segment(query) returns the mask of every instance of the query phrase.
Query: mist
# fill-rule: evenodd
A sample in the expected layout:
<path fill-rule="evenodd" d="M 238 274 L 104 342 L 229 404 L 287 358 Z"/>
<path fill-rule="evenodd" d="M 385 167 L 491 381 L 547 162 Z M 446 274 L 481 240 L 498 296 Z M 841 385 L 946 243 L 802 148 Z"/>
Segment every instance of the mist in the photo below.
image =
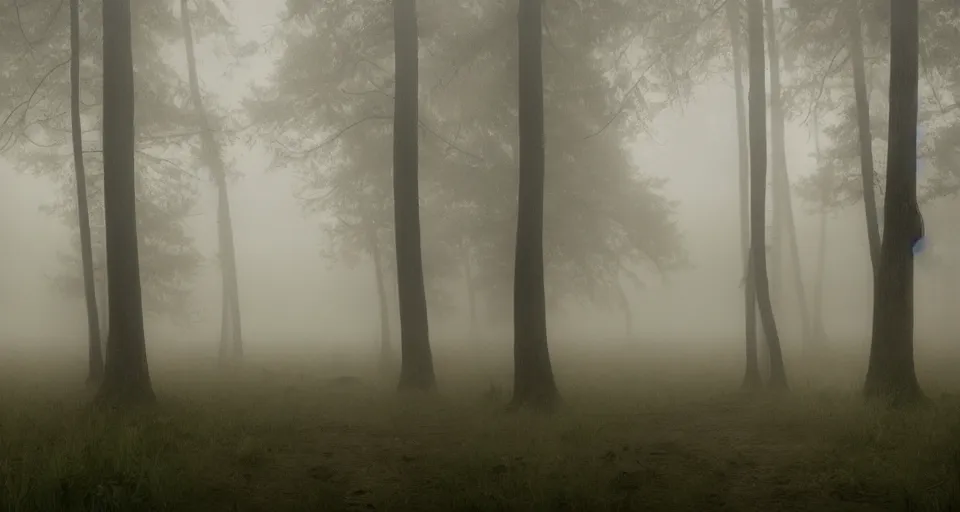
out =
<path fill-rule="evenodd" d="M 11 71 L 0 86 L 0 370 L 0 506 L 15 510 L 346 510 L 847 510 L 951 510 L 960 500 L 957 458 L 960 252 L 958 187 L 960 14 L 944 0 L 866 1 L 849 8 L 794 0 L 639 4 L 614 0 L 415 1 L 185 0 L 74 2 L 37 1 L 0 7 L 0 58 Z M 51 436 L 50 463 L 27 462 L 25 454 L 46 444 Z M 82 175 L 89 207 L 77 200 Z"/>

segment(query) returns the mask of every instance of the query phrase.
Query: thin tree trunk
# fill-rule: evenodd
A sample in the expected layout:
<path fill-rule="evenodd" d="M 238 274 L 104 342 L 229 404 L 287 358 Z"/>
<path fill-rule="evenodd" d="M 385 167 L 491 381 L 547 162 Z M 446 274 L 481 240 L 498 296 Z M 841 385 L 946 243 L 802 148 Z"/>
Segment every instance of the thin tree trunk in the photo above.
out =
<path fill-rule="evenodd" d="M 519 78 L 519 182 L 514 295 L 514 387 L 511 408 L 527 406 L 547 412 L 557 405 L 560 397 L 555 383 L 548 347 L 543 255 L 543 226 L 545 159 L 544 109 L 542 53 L 542 0 L 520 0 L 518 12 Z"/>
<path fill-rule="evenodd" d="M 231 330 L 231 322 L 229 294 L 229 285 L 227 280 L 223 278 L 224 272 L 223 258 L 221 253 L 220 264 L 221 262 L 221 324 L 220 339 L 218 347 L 218 356 L 220 365 L 225 366 L 230 363 L 231 349 L 231 341 L 233 337 Z"/>
<path fill-rule="evenodd" d="M 104 190 L 110 327 L 104 376 L 97 399 L 105 403 L 122 404 L 155 401 L 151 383 L 147 361 L 139 264 L 136 206 L 134 150 L 135 146 L 133 61 L 132 56 L 130 0 L 103 0 L 103 140 Z"/>
<path fill-rule="evenodd" d="M 778 389 L 786 389 L 787 383 L 777 328 L 771 301 L 765 250 L 766 167 L 766 104 L 764 59 L 763 0 L 749 0 L 748 16 L 750 85 L 749 92 L 751 171 L 751 220 L 753 267 L 760 316 L 766 337 L 770 355 L 770 387 Z"/>
<path fill-rule="evenodd" d="M 378 298 L 380 333 L 379 356 L 379 368 L 382 376 L 388 374 L 393 366 L 393 356 L 390 335 L 388 297 L 383 273 L 379 239 L 376 232 L 376 228 L 371 228 L 368 237 L 368 243 L 370 247 L 375 276 L 375 281 Z"/>
<path fill-rule="evenodd" d="M 826 332 L 823 317 L 823 294 L 825 274 L 825 263 L 827 248 L 827 209 L 833 184 L 833 174 L 831 166 L 829 178 L 822 183 L 822 190 L 821 205 L 819 213 L 819 237 L 817 263 L 813 299 L 812 326 L 813 334 L 818 340 L 818 344 L 823 344 L 826 340 Z M 813 118 L 814 142 L 817 168 L 820 173 L 821 155 L 819 136 L 820 136 L 818 114 L 815 107 Z"/>
<path fill-rule="evenodd" d="M 243 345 L 235 245 L 226 179 L 226 173 L 221 155 L 222 151 L 213 134 L 204 106 L 199 83 L 188 1 L 181 0 L 181 22 L 184 39 L 191 98 L 199 125 L 204 163 L 212 174 L 218 193 L 218 237 L 222 274 L 222 305 L 220 355 L 222 362 L 230 353 L 236 361 L 243 358 Z"/>
<path fill-rule="evenodd" d="M 874 182 L 875 175 L 873 158 L 869 100 L 867 91 L 862 30 L 859 1 L 851 1 L 846 14 L 849 20 L 850 50 L 853 72 L 860 156 L 862 188 L 871 263 L 875 275 L 879 263 L 881 240 Z"/>
<path fill-rule="evenodd" d="M 802 273 L 796 229 L 793 212 L 785 145 L 785 116 L 782 103 L 782 91 L 780 79 L 780 62 L 777 23 L 772 0 L 765 0 L 765 7 L 767 26 L 767 47 L 769 51 L 770 83 L 772 171 L 774 178 L 774 201 L 779 207 L 781 225 L 775 228 L 775 232 L 782 232 L 786 237 L 792 263 L 790 273 L 797 296 L 801 327 L 801 334 L 803 345 L 807 349 L 814 341 L 811 334 L 810 316 Z M 781 256 L 777 264 L 782 265 L 783 260 Z"/>
<path fill-rule="evenodd" d="M 864 388 L 866 397 L 886 399 L 897 405 L 919 401 L 924 397 L 916 377 L 914 362 L 914 284 L 913 245 L 921 233 L 921 220 L 916 191 L 917 178 L 918 56 L 919 47 L 918 0 L 899 0 L 892 3 L 891 38 L 889 141 L 887 156 L 886 191 L 884 203 L 884 233 L 874 291 L 873 327 L 869 365 Z"/>
<path fill-rule="evenodd" d="M 78 217 L 80 236 L 83 283 L 88 329 L 88 369 L 87 384 L 92 385 L 99 384 L 103 377 L 103 368 L 102 341 L 99 322 L 99 317 L 95 285 L 91 233 L 82 140 L 82 126 L 80 108 L 80 45 L 79 0 L 70 0 L 71 54 L 70 76 L 71 82 L 71 129 L 76 182 Z"/>
<path fill-rule="evenodd" d="M 740 2 L 728 1 L 727 6 L 728 25 L 730 32 L 733 57 L 739 164 L 740 224 L 741 255 L 744 268 L 744 293 L 745 351 L 746 360 L 743 388 L 758 388 L 761 384 L 758 362 L 756 300 L 755 286 L 753 281 L 750 262 L 749 161 L 749 152 L 743 80 L 742 46 L 740 37 L 741 21 Z"/>
<path fill-rule="evenodd" d="M 398 388 L 402 390 L 433 390 L 436 385 L 430 342 L 422 260 L 418 185 L 419 148 L 418 141 L 418 86 L 419 82 L 418 59 L 418 28 L 416 0 L 394 0 L 395 64 L 396 72 L 393 161 L 394 165 L 394 199 L 397 270 L 401 333 L 401 370 Z"/>
<path fill-rule="evenodd" d="M 468 308 L 469 314 L 469 337 L 474 342 L 477 334 L 477 321 L 476 294 L 473 271 L 472 256 L 469 244 L 465 238 L 461 243 L 462 258 L 464 269 L 464 274 Z"/>

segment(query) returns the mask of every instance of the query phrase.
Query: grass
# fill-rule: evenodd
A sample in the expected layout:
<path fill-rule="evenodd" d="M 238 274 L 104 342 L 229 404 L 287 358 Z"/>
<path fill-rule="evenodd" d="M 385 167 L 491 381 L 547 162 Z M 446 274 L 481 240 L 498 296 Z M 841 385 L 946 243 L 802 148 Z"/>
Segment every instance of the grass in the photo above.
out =
<path fill-rule="evenodd" d="M 159 403 L 147 409 L 108 413 L 91 409 L 80 363 L 5 362 L 0 379 L 0 511 L 318 511 L 363 510 L 445 511 L 530 510 L 757 511 L 960 510 L 960 400 L 951 397 L 955 359 L 936 357 L 920 370 L 931 404 L 913 411 L 892 411 L 865 405 L 856 392 L 863 366 L 834 357 L 812 362 L 791 362 L 792 393 L 741 395 L 736 356 L 635 347 L 604 355 L 587 349 L 558 351 L 557 372 L 566 407 L 553 417 L 504 413 L 510 371 L 490 357 L 438 356 L 442 393 L 436 397 L 397 397 L 392 383 L 378 384 L 361 364 L 344 356 L 318 354 L 285 360 L 252 357 L 243 368 L 219 373 L 211 360 L 155 361 L 153 372 Z"/>

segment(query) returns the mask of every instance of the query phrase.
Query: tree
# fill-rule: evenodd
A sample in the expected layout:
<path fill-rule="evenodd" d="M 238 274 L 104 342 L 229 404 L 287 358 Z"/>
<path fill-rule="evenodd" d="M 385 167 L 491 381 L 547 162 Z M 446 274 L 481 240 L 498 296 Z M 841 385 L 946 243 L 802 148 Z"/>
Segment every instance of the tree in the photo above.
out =
<path fill-rule="evenodd" d="M 697 18 L 658 14 L 642 21 L 657 29 L 651 37 L 629 32 L 635 9 L 607 0 L 596 0 L 604 16 L 586 23 L 576 3 L 545 4 L 543 24 L 550 26 L 551 42 L 544 50 L 546 138 L 553 150 L 545 155 L 552 175 L 545 185 L 544 236 L 545 291 L 549 310 L 558 311 L 572 300 L 603 306 L 616 305 L 616 283 L 625 273 L 670 272 L 684 260 L 682 239 L 672 217 L 676 204 L 662 195 L 663 180 L 647 177 L 632 164 L 629 146 L 662 103 L 646 97 L 647 93 L 674 102 L 688 92 L 677 84 L 686 75 L 660 52 L 644 48 L 644 43 L 677 47 L 672 28 L 680 17 L 693 26 Z M 421 58 L 420 162 L 423 268 L 430 316 L 455 312 L 449 284 L 464 277 L 466 253 L 471 260 L 476 312 L 487 315 L 483 324 L 510 323 L 516 238 L 517 142 L 517 105 L 516 2 L 438 2 L 419 12 Z M 324 229 L 333 237 L 329 249 L 350 262 L 372 255 L 367 228 L 374 225 L 380 237 L 385 277 L 393 274 L 390 208 L 393 202 L 389 178 L 389 126 L 395 93 L 390 3 L 341 2 L 324 3 L 289 1 L 291 24 L 282 28 L 283 55 L 272 83 L 250 107 L 261 129 L 275 138 L 276 155 L 303 180 L 297 191 L 307 212 L 324 215 Z M 613 57 L 634 38 L 645 62 L 619 62 Z M 639 67 L 650 71 L 641 78 L 633 71 Z"/>
<path fill-rule="evenodd" d="M 801 198 L 814 205 L 814 212 L 819 218 L 819 237 L 817 253 L 817 260 L 812 298 L 812 305 L 811 325 L 812 335 L 822 342 L 827 339 L 826 331 L 823 318 L 823 295 L 826 269 L 825 264 L 827 249 L 827 220 L 830 209 L 836 207 L 837 186 L 832 162 L 823 161 L 820 145 L 819 114 L 816 108 L 812 112 L 812 129 L 814 141 L 814 154 L 817 167 L 811 175 L 806 176 L 798 182 L 797 189 Z"/>
<path fill-rule="evenodd" d="M 786 390 L 787 382 L 775 319 L 770 297 L 769 279 L 767 274 L 765 230 L 766 192 L 766 104 L 764 59 L 763 0 L 748 0 L 749 106 L 749 119 L 751 163 L 751 269 L 756 287 L 759 312 L 769 350 L 770 364 L 770 388 Z"/>
<path fill-rule="evenodd" d="M 867 94 L 866 77 L 864 68 L 865 64 L 860 3 L 860 0 L 850 3 L 844 14 L 849 24 L 850 55 L 853 71 L 860 153 L 861 176 L 863 185 L 863 198 L 865 210 L 871 262 L 875 274 L 878 268 L 881 243 L 875 193 L 873 186 L 874 180 L 872 138 L 870 130 L 870 109 Z"/>
<path fill-rule="evenodd" d="M 785 124 L 786 118 L 783 106 L 783 94 L 781 86 L 780 71 L 781 65 L 777 17 L 774 11 L 773 0 L 765 0 L 765 12 L 767 28 L 767 43 L 770 71 L 770 110 L 771 132 L 774 215 L 774 231 L 773 256 L 775 263 L 774 267 L 778 281 L 782 270 L 782 242 L 781 233 L 786 236 L 792 262 L 791 275 L 799 303 L 802 340 L 805 347 L 814 342 L 811 338 L 809 313 L 803 280 L 794 218 L 785 147 Z"/>
<path fill-rule="evenodd" d="M 80 102 L 80 69 L 81 59 L 80 36 L 80 15 L 79 0 L 70 0 L 70 15 L 71 57 L 70 64 L 71 100 L 71 130 L 76 182 L 78 222 L 82 268 L 83 287 L 88 327 L 88 385 L 99 384 L 103 376 L 102 339 L 100 329 L 100 319 L 96 295 L 92 245 L 86 182 L 86 173 L 83 160 L 82 121 Z"/>
<path fill-rule="evenodd" d="M 743 53 L 741 39 L 742 34 L 741 11 L 741 2 L 728 0 L 726 7 L 728 29 L 730 33 L 734 82 L 737 125 L 739 176 L 741 253 L 744 271 L 744 307 L 746 360 L 743 387 L 747 389 L 759 388 L 762 384 L 758 362 L 756 288 L 749 262 L 750 240 L 750 168 L 745 99 L 743 91 Z"/>
<path fill-rule="evenodd" d="M 139 67 L 135 77 L 137 118 L 136 183 L 141 277 L 145 315 L 160 315 L 177 320 L 186 318 L 189 311 L 190 283 L 202 260 L 184 224 L 196 205 L 196 176 L 187 168 L 185 154 L 192 149 L 192 134 L 181 129 L 192 121 L 186 109 L 179 107 L 182 83 L 175 71 L 159 56 L 164 42 L 181 33 L 169 2 L 139 2 L 132 5 L 134 55 Z M 15 156 L 18 169 L 51 178 L 59 189 L 55 199 L 43 207 L 66 223 L 72 231 L 72 244 L 61 256 L 63 271 L 54 277 L 54 283 L 70 297 L 85 297 L 82 261 L 74 151 L 71 146 L 71 79 L 62 66 L 70 61 L 70 24 L 57 14 L 62 3 L 57 0 L 40 0 L 21 6 L 22 26 L 30 41 L 29 49 L 24 43 L 16 23 L 3 33 L 19 34 L 0 50 L 6 72 L 10 74 L 10 87 L 0 92 L 0 101 L 8 102 L 13 108 L 0 129 L 0 145 Z M 81 130 L 94 271 L 102 338 L 106 338 L 107 310 L 104 306 L 106 277 L 103 211 L 101 97 L 102 65 L 100 51 L 81 54 L 80 87 Z M 100 44 L 102 25 L 100 3 L 80 3 L 80 46 Z M 212 13 L 204 11 L 205 24 L 212 30 L 222 25 Z"/>
<path fill-rule="evenodd" d="M 98 394 L 100 401 L 123 404 L 154 401 L 155 397 L 151 385 L 147 361 L 140 279 L 136 216 L 135 165 L 134 95 L 130 0 L 103 0 L 103 43 L 104 77 L 103 125 L 104 147 L 104 186 L 108 271 L 108 285 L 110 324 L 104 378 Z"/>
<path fill-rule="evenodd" d="M 882 33 L 888 14 L 884 12 L 886 3 L 875 0 L 857 0 L 841 3 L 818 0 L 790 2 L 791 34 L 788 38 L 788 61 L 796 61 L 801 57 L 799 66 L 793 66 L 801 76 L 794 88 L 793 96 L 807 96 L 810 107 L 805 116 L 829 100 L 832 89 L 839 89 L 842 98 L 848 92 L 853 92 L 853 98 L 844 98 L 834 105 L 844 110 L 840 125 L 826 129 L 843 136 L 830 138 L 835 141 L 833 150 L 829 148 L 824 152 L 827 162 L 832 152 L 843 156 L 845 160 L 853 160 L 860 171 L 855 188 L 846 173 L 837 175 L 838 184 L 856 200 L 863 200 L 871 265 L 875 273 L 880 244 L 880 236 L 876 192 L 877 182 L 873 147 L 878 134 L 869 99 L 870 93 L 869 64 L 865 56 L 866 50 L 879 52 L 886 42 L 886 35 Z M 829 84 L 844 68 L 850 72 L 839 86 Z"/>
<path fill-rule="evenodd" d="M 234 234 L 229 202 L 226 173 L 221 148 L 215 137 L 207 116 L 198 79 L 190 12 L 188 0 L 180 0 L 181 20 L 187 61 L 191 100 L 195 110 L 200 131 L 202 160 L 212 175 L 218 194 L 217 215 L 219 252 L 220 258 L 222 287 L 220 357 L 222 364 L 231 356 L 237 361 L 243 357 L 243 345 L 239 291 Z"/>
<path fill-rule="evenodd" d="M 919 61 L 919 0 L 900 0 L 892 3 L 890 33 L 891 42 L 889 142 L 887 154 L 887 176 L 883 218 L 884 228 L 875 284 L 871 350 L 864 390 L 866 397 L 886 399 L 895 404 L 912 403 L 924 398 L 915 374 L 913 346 L 914 313 L 913 304 L 913 246 L 922 233 L 922 224 L 917 197 L 917 140 Z"/>
<path fill-rule="evenodd" d="M 512 407 L 530 406 L 534 408 L 548 410 L 556 406 L 560 397 L 554 379 L 548 348 L 543 256 L 544 188 L 545 169 L 542 44 L 542 0 L 520 0 L 518 14 L 519 114 L 519 182 L 514 293 L 514 386 Z"/>
<path fill-rule="evenodd" d="M 394 0 L 395 81 L 393 149 L 393 167 L 394 207 L 398 289 L 400 309 L 401 341 L 401 368 L 399 386 L 401 390 L 430 390 L 436 386 L 429 340 L 426 295 L 424 285 L 420 233 L 418 161 L 419 157 L 418 108 L 419 104 L 418 39 L 416 0 Z"/>

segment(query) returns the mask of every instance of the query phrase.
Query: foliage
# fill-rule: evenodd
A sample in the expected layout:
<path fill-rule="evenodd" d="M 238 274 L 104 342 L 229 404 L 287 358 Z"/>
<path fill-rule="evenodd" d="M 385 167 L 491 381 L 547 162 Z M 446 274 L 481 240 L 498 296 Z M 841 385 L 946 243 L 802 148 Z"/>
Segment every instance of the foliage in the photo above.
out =
<path fill-rule="evenodd" d="M 653 15 L 654 9 L 635 11 L 632 3 L 609 1 L 548 4 L 545 14 L 545 83 L 548 151 L 545 240 L 548 292 L 554 305 L 567 298 L 608 300 L 614 296 L 614 284 L 624 271 L 649 262 L 664 272 L 684 261 L 678 231 L 670 219 L 675 205 L 660 195 L 661 182 L 635 173 L 625 145 L 660 108 L 686 96 L 694 73 L 704 73 L 709 59 L 700 51 L 654 54 L 654 49 L 687 48 L 666 35 L 683 23 L 695 28 L 701 21 L 690 10 Z M 516 2 L 460 2 L 420 2 L 421 58 L 421 189 L 425 270 L 431 290 L 431 309 L 450 301 L 439 300 L 443 282 L 463 272 L 462 243 L 477 266 L 479 289 L 491 306 L 506 305 L 512 279 L 516 205 Z M 289 1 L 290 25 L 283 29 L 284 51 L 275 74 L 275 83 L 249 106 L 262 130 L 277 134 L 276 155 L 302 177 L 301 195 L 306 210 L 326 217 L 325 228 L 332 235 L 336 253 L 357 257 L 369 253 L 369 229 L 374 228 L 383 247 L 392 247 L 390 132 L 393 78 L 392 28 L 389 9 L 383 4 L 354 1 L 321 4 Z M 625 57 L 617 62 L 608 58 L 615 44 Z M 643 29 L 632 32 L 631 21 L 647 19 Z"/>
<path fill-rule="evenodd" d="M 141 269 L 146 312 L 178 316 L 185 313 L 190 290 L 189 281 L 203 261 L 184 225 L 196 203 L 199 177 L 188 168 L 196 148 L 187 128 L 196 125 L 185 103 L 187 88 L 175 71 L 161 56 L 164 45 L 181 37 L 174 1 L 132 2 L 138 144 L 136 152 Z M 9 111 L 0 133 L 3 148 L 15 155 L 20 169 L 53 179 L 60 193 L 45 209 L 63 220 L 75 233 L 68 253 L 63 255 L 64 271 L 55 280 L 70 295 L 82 292 L 75 191 L 69 119 L 69 75 L 64 64 L 70 56 L 68 11 L 57 0 L 38 0 L 17 9 L 17 17 L 3 16 L 4 50 L 1 57 L 11 87 L 0 93 L 0 101 Z M 101 40 L 101 9 L 99 1 L 81 3 L 81 101 L 87 181 L 97 273 L 103 279 L 103 214 L 101 141 L 99 137 L 102 83 Z M 202 2 L 200 26 L 209 31 L 227 22 L 219 11 Z"/>

